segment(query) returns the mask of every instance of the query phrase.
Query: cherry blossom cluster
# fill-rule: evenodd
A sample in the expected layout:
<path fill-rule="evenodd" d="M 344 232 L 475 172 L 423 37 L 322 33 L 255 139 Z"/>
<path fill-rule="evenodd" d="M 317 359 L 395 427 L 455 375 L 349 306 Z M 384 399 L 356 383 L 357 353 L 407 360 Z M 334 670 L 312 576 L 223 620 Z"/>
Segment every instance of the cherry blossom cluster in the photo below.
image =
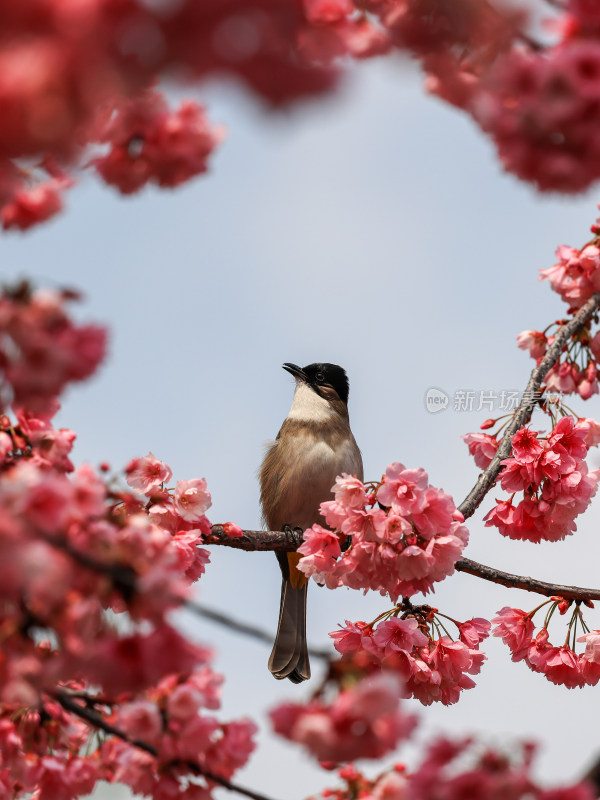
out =
<path fill-rule="evenodd" d="M 318 697 L 306 703 L 285 703 L 272 710 L 270 716 L 275 732 L 284 737 L 301 745 L 326 768 L 332 768 L 337 764 L 360 759 L 377 759 L 396 748 L 399 742 L 409 737 L 416 725 L 416 718 L 403 710 L 399 701 L 400 689 L 398 680 L 394 675 L 381 673 L 361 680 L 354 686 L 343 690 L 329 703 Z"/>
<path fill-rule="evenodd" d="M 600 177 L 600 139 L 598 132 L 600 117 L 600 31 L 597 21 L 582 2 L 568 2 L 566 9 L 550 18 L 554 41 L 549 46 L 535 41 L 528 32 L 527 7 L 524 3 L 519 10 L 499 2 L 493 4 L 462 0 L 452 3 L 441 3 L 434 0 L 369 0 L 365 7 L 376 17 L 392 46 L 409 51 L 422 62 L 428 90 L 469 113 L 496 145 L 500 161 L 508 171 L 546 191 L 578 192 Z"/>
<path fill-rule="evenodd" d="M 0 791 L 3 797 L 25 798 L 37 790 L 39 798 L 63 797 L 69 799 L 92 793 L 97 781 L 105 777 L 97 752 L 82 755 L 90 736 L 88 724 L 66 712 L 55 698 L 44 696 L 37 705 L 21 707 L 2 705 L 0 712 Z"/>
<path fill-rule="evenodd" d="M 593 421 L 581 420 L 576 422 L 570 415 L 560 419 L 545 438 L 539 432 L 523 426 L 511 437 L 512 456 L 502 461 L 503 468 L 500 474 L 500 486 L 512 496 L 507 500 L 497 500 L 495 507 L 484 518 L 487 526 L 497 526 L 501 534 L 510 538 L 535 542 L 560 540 L 576 530 L 575 518 L 585 510 L 596 493 L 600 470 L 589 470 L 585 460 L 589 447 L 600 443 L 600 426 Z M 514 498 L 522 493 L 522 498 L 515 505 Z"/>
<path fill-rule="evenodd" d="M 59 681 L 77 680 L 81 674 L 114 694 L 151 684 L 167 672 L 190 669 L 203 652 L 188 644 L 166 621 L 165 612 L 181 603 L 191 582 L 201 575 L 209 556 L 197 545 L 209 524 L 203 513 L 211 502 L 203 481 L 179 481 L 172 496 L 163 494 L 147 507 L 134 495 L 109 489 L 102 478 L 87 464 L 73 471 L 68 456 L 73 437 L 68 430 L 54 431 L 48 421 L 20 414 L 33 435 L 27 451 L 16 451 L 11 443 L 5 457 L 0 485 L 2 524 L 0 530 L 2 618 L 9 624 L 3 642 L 5 667 L 0 677 L 0 698 L 7 702 L 33 703 L 38 693 L 49 689 Z M 104 612 L 108 607 L 117 613 L 127 611 L 133 629 L 126 633 L 115 628 Z M 36 631 L 44 631 L 48 640 L 57 640 L 58 647 L 40 647 Z M 24 437 L 23 422 L 12 430 L 14 438 Z M 131 670 L 134 655 L 142 661 L 135 672 Z"/>
<path fill-rule="evenodd" d="M 134 459 L 126 469 L 128 484 L 145 497 L 112 487 L 87 464 L 74 470 L 69 458 L 74 436 L 70 430 L 54 431 L 50 420 L 57 403 L 44 418 L 19 409 L 13 424 L 0 420 L 4 448 L 0 492 L 1 517 L 0 536 L 3 660 L 0 672 L 0 730 L 1 776 L 11 796 L 20 797 L 37 788 L 45 796 L 76 797 L 90 792 L 96 780 L 119 781 L 152 798 L 207 797 L 214 784 L 210 775 L 226 781 L 246 761 L 252 749 L 253 724 L 245 719 L 224 724 L 204 710 L 218 708 L 221 678 L 210 669 L 210 651 L 186 640 L 167 620 L 167 612 L 185 600 L 189 585 L 203 573 L 209 554 L 198 545 L 211 526 L 204 514 L 212 502 L 204 480 L 179 480 L 172 491 L 165 488 L 172 475 L 170 468 L 152 455 Z M 79 755 L 85 741 L 97 742 L 96 731 L 104 732 L 90 756 Z"/>
<path fill-rule="evenodd" d="M 173 797 L 206 799 L 207 791 L 217 785 L 209 779 L 190 787 L 181 783 L 181 778 L 195 773 L 192 764 L 197 766 L 197 775 L 202 776 L 203 771 L 227 780 L 246 763 L 254 748 L 253 738 L 257 728 L 250 720 L 244 719 L 223 723 L 205 710 L 219 710 L 221 678 L 207 665 L 187 675 L 169 675 L 143 696 L 128 702 L 122 702 L 107 716 L 107 720 L 134 741 L 142 741 L 155 749 L 159 755 L 155 758 L 150 754 L 131 747 L 130 743 L 114 735 L 102 745 L 103 769 L 116 780 L 129 786 L 134 793 L 150 795 L 154 798 Z"/>
<path fill-rule="evenodd" d="M 478 674 L 486 657 L 478 645 L 489 635 L 490 623 L 478 617 L 459 624 L 428 606 L 412 606 L 407 600 L 401 605 L 384 614 L 371 623 L 346 621 L 346 626 L 330 634 L 336 648 L 342 655 L 341 674 L 345 672 L 344 665 L 353 670 L 360 670 L 369 674 L 383 670 L 393 672 L 401 677 L 405 695 L 415 697 L 425 706 L 437 701 L 447 705 L 457 702 L 462 691 L 474 687 L 475 683 L 470 676 Z M 458 639 L 454 640 L 447 631 L 446 625 L 449 620 L 458 628 Z"/>
<path fill-rule="evenodd" d="M 355 477 L 343 473 L 332 488 L 336 499 L 321 504 L 321 512 L 332 531 L 317 524 L 304 532 L 304 542 L 297 551 L 303 555 L 297 567 L 308 576 L 332 588 L 343 585 L 356 589 L 375 590 L 397 602 L 398 596 L 409 596 L 418 592 L 429 593 L 434 583 L 450 575 L 468 540 L 468 532 L 451 496 L 429 484 L 427 473 L 422 469 L 409 469 L 396 461 L 388 467 L 380 483 L 365 485 Z M 348 539 L 350 545 L 342 552 L 341 545 Z"/>
<path fill-rule="evenodd" d="M 0 411 L 11 404 L 36 412 L 44 411 L 66 387 L 69 383 L 83 380 L 93 374 L 104 357 L 106 346 L 106 330 L 97 325 L 76 325 L 67 312 L 67 302 L 77 296 L 68 291 L 33 290 L 26 282 L 0 293 Z"/>
<path fill-rule="evenodd" d="M 548 626 L 556 608 L 563 616 L 573 604 L 573 601 L 558 597 L 553 597 L 529 612 L 509 607 L 502 608 L 493 620 L 493 635 L 501 638 L 511 651 L 513 661 L 524 661 L 531 670 L 542 674 L 552 683 L 565 686 L 569 689 L 586 685 L 596 685 L 600 679 L 600 631 L 590 631 L 583 618 L 580 601 L 576 602 L 569 622 L 565 641 L 562 646 L 552 645 L 549 640 Z M 533 619 L 534 613 L 547 606 L 543 625 L 536 634 Z M 576 653 L 576 642 L 585 643 L 585 650 L 581 653 Z M 580 625 L 583 633 L 577 637 L 577 626 Z M 586 606 L 593 607 L 592 601 L 583 601 Z"/>
<path fill-rule="evenodd" d="M 600 29 L 585 3 L 574 0 L 553 18 L 553 44 L 546 46 L 532 40 L 527 14 L 497 0 L 493 5 L 472 0 L 310 0 L 215 0 L 150 3 L 139 0 L 91 0 L 81 3 L 58 0 L 23 0 L 0 11 L 0 117 L 0 219 L 4 227 L 25 229 L 56 214 L 62 208 L 64 191 L 73 184 L 75 170 L 91 166 L 104 181 L 128 194 L 149 183 L 173 187 L 207 170 L 208 161 L 223 134 L 209 123 L 204 108 L 191 100 L 171 111 L 156 89 L 161 79 L 200 83 L 213 76 L 231 78 L 273 107 L 335 88 L 345 59 L 366 59 L 399 50 L 421 61 L 428 90 L 469 113 L 496 143 L 501 161 L 508 170 L 546 190 L 581 191 L 599 177 L 598 107 L 600 98 Z"/>
<path fill-rule="evenodd" d="M 420 58 L 427 75 L 427 89 L 468 112 L 495 143 L 500 161 L 507 170 L 544 191 L 579 192 L 599 178 L 598 102 L 600 98 L 600 29 L 582 3 L 568 2 L 564 11 L 545 21 L 554 41 L 548 45 L 538 42 L 528 33 L 525 15 L 507 11 L 497 4 L 496 20 L 488 4 L 478 4 L 487 10 L 472 10 L 475 4 L 467 1 L 447 6 L 454 23 L 439 27 L 440 19 L 420 17 L 421 29 L 437 33 L 437 38 L 423 37 L 412 48 Z M 402 4 L 408 8 L 404 15 L 435 4 L 426 0 Z"/>
<path fill-rule="evenodd" d="M 67 386 L 92 374 L 104 355 L 106 332 L 100 327 L 74 325 L 65 308 L 73 293 L 33 291 L 25 284 L 0 296 L 0 354 L 3 400 L 0 416 L 0 582 L 2 649 L 0 668 L 0 795 L 9 797 L 73 798 L 90 793 L 98 780 L 119 781 L 156 800 L 210 797 L 210 791 L 245 763 L 253 747 L 254 725 L 245 719 L 223 724 L 205 710 L 218 710 L 221 679 L 210 667 L 210 651 L 185 639 L 168 620 L 169 611 L 181 605 L 208 562 L 208 551 L 198 546 L 211 527 L 205 515 L 212 502 L 204 479 L 179 480 L 171 490 L 172 469 L 152 455 L 133 459 L 125 470 L 130 492 L 116 479 L 106 479 L 107 465 L 97 471 L 85 463 L 76 469 L 70 459 L 76 434 L 68 428 L 56 429 L 51 422 L 60 407 L 56 395 Z M 236 526 L 230 525 L 230 536 L 240 535 Z"/>
<path fill-rule="evenodd" d="M 25 229 L 52 216 L 62 208 L 62 192 L 73 183 L 71 169 L 93 165 L 100 176 L 121 191 L 131 193 L 150 181 L 162 186 L 174 186 L 206 170 L 208 158 L 222 137 L 220 132 L 211 127 L 201 106 L 188 100 L 171 112 L 158 94 L 148 94 L 161 74 L 174 78 L 199 81 L 212 74 L 239 79 L 251 91 L 274 105 L 333 87 L 337 74 L 330 61 L 351 51 L 360 57 L 385 50 L 385 43 L 366 18 L 340 21 L 339 31 L 324 30 L 318 2 L 303 4 L 297 0 L 235 0 L 226 4 L 213 0 L 199 4 L 193 0 L 170 4 L 152 4 L 137 0 L 92 0 L 83 4 L 56 0 L 26 0 L 0 12 L 0 113 L 3 123 L 0 133 L 0 218 L 4 227 Z M 99 148 L 109 151 L 95 156 Z"/>
<path fill-rule="evenodd" d="M 91 793 L 98 780 L 127 784 L 135 792 L 160 800 L 180 798 L 206 800 L 217 783 L 203 776 L 204 772 L 227 779 L 245 764 L 254 747 L 255 725 L 247 719 L 223 723 L 205 711 L 219 709 L 221 677 L 205 664 L 186 675 L 168 675 L 144 693 L 136 691 L 115 696 L 87 692 L 83 683 L 72 681 L 68 688 L 61 687 L 51 694 L 42 693 L 36 703 L 31 705 L 3 704 L 0 716 L 1 787 L 5 797 L 24 797 L 35 790 L 41 798 L 74 798 Z M 129 664 L 114 665 L 135 669 L 135 655 L 132 651 Z M 74 709 L 88 716 L 83 720 Z M 91 740 L 97 744 L 90 749 Z"/>
<path fill-rule="evenodd" d="M 542 280 L 548 280 L 551 286 L 568 305 L 569 313 L 574 313 L 600 289 L 600 250 L 597 237 L 600 232 L 600 219 L 592 225 L 594 239 L 579 250 L 565 245 L 559 246 L 556 253 L 558 261 L 552 267 L 540 270 Z M 551 393 L 564 394 L 578 393 L 585 401 L 599 392 L 597 374 L 600 363 L 600 332 L 591 333 L 592 322 L 598 322 L 595 316 L 574 334 L 556 362 L 547 373 L 544 381 L 546 389 Z M 518 347 L 527 351 L 539 363 L 553 343 L 556 330 L 565 321 L 557 321 L 542 331 L 526 329 L 517 336 Z"/>
<path fill-rule="evenodd" d="M 422 798 L 442 798 L 446 800 L 463 800 L 466 796 L 493 800 L 593 800 L 595 794 L 591 786 L 583 782 L 572 785 L 544 788 L 533 778 L 532 769 L 534 764 L 535 746 L 529 743 L 513 745 L 509 754 L 487 747 L 483 748 L 471 738 L 455 739 L 437 738 L 429 744 L 416 766 L 410 770 L 405 763 L 397 763 L 371 780 L 352 765 L 343 766 L 338 773 L 343 785 L 325 790 L 318 796 L 326 800 L 354 800 L 358 798 L 373 798 L 377 800 L 415 800 Z"/>
<path fill-rule="evenodd" d="M 483 130 L 494 139 L 499 157 L 506 169 L 524 180 L 534 183 L 539 189 L 566 192 L 577 192 L 583 190 L 600 177 L 598 162 L 600 143 L 597 132 L 600 116 L 597 108 L 600 97 L 600 41 L 597 34 L 592 36 L 579 28 L 574 17 L 564 16 L 562 23 L 563 36 L 555 46 L 539 50 L 510 50 L 498 59 L 469 99 L 468 109 Z"/>
<path fill-rule="evenodd" d="M 210 128 L 204 109 L 191 101 L 183 102 L 177 111 L 170 111 L 162 95 L 156 92 L 148 92 L 138 97 L 124 101 L 99 134 L 101 142 L 110 145 L 107 153 L 94 159 L 94 166 L 105 182 L 116 187 L 121 193 L 128 194 L 135 192 L 149 182 L 153 182 L 163 187 L 174 187 L 207 170 L 207 159 L 223 135 L 221 130 Z"/>

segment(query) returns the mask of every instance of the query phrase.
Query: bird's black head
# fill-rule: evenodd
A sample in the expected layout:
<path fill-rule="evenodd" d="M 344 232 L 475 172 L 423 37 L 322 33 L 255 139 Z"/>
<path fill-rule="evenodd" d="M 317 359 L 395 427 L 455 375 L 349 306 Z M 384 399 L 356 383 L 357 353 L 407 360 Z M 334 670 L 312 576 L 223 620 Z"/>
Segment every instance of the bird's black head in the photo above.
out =
<path fill-rule="evenodd" d="M 349 382 L 345 370 L 341 367 L 337 365 L 329 363 L 313 363 L 302 368 L 290 363 L 285 363 L 282 367 L 296 377 L 305 381 L 316 391 L 321 394 L 320 389 L 328 387 L 333 388 L 341 400 L 347 405 L 349 392 Z"/>

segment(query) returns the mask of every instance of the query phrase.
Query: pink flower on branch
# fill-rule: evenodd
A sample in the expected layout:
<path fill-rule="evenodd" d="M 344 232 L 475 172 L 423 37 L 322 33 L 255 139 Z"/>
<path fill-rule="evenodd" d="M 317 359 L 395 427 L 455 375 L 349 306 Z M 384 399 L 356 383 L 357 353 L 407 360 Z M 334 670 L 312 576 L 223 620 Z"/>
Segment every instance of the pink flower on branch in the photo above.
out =
<path fill-rule="evenodd" d="M 596 492 L 600 470 L 589 471 L 585 459 L 593 426 L 588 421 L 576 422 L 570 415 L 560 419 L 545 439 L 539 438 L 539 433 L 523 427 L 512 437 L 512 456 L 502 462 L 504 468 L 500 474 L 500 482 L 503 489 L 515 495 L 523 492 L 523 497 L 519 502 L 499 500 L 484 518 L 487 526 L 496 526 L 502 534 L 510 538 L 539 542 L 543 540 L 558 541 L 576 530 L 575 518 L 587 508 Z"/>
<path fill-rule="evenodd" d="M 394 602 L 401 596 L 430 591 L 434 582 L 442 580 L 454 571 L 454 566 L 468 540 L 468 532 L 462 523 L 463 519 L 449 495 L 429 485 L 427 474 L 423 469 L 408 470 L 401 464 L 395 463 L 389 466 L 383 479 L 374 492 L 368 493 L 361 482 L 349 476 L 339 477 L 333 489 L 337 499 L 322 503 L 321 510 L 328 525 L 340 532 L 339 536 L 317 524 L 304 532 L 304 541 L 298 551 L 303 557 L 299 563 L 299 570 L 331 588 L 344 585 L 357 589 L 371 589 L 390 596 Z M 350 538 L 350 545 L 342 554 L 341 545 L 344 535 Z"/>
<path fill-rule="evenodd" d="M 189 522 L 198 522 L 203 518 L 205 513 L 212 504 L 211 495 L 207 488 L 207 484 L 205 479 L 195 479 L 189 481 L 181 480 L 177 482 L 173 500 L 175 510 L 184 521 Z"/>
<path fill-rule="evenodd" d="M 600 640 L 600 631 L 592 631 L 580 636 L 576 641 L 586 643 L 585 651 L 579 654 L 575 651 L 575 629 L 574 622 L 580 622 L 587 631 L 579 604 L 575 606 L 568 628 L 566 643 L 561 646 L 554 646 L 549 641 L 548 624 L 554 612 L 558 607 L 560 614 L 565 614 L 572 602 L 559 597 L 552 597 L 532 611 L 527 613 L 519 609 L 504 607 L 492 621 L 494 626 L 493 635 L 501 638 L 511 651 L 513 661 L 524 661 L 531 670 L 543 674 L 550 682 L 572 688 L 580 688 L 586 685 L 596 685 L 600 679 L 600 661 L 598 644 Z M 543 627 L 535 634 L 533 617 L 541 608 L 548 606 Z"/>
<path fill-rule="evenodd" d="M 410 767 L 403 763 L 396 763 L 374 777 L 368 777 L 351 765 L 338 770 L 340 783 L 334 788 L 324 790 L 319 796 L 323 800 L 353 800 L 357 798 L 374 798 L 378 800 L 406 800 L 416 798 L 443 798 L 447 800 L 464 800 L 468 798 L 478 798 L 522 800 L 593 800 L 595 793 L 591 784 L 581 782 L 569 786 L 541 787 L 533 774 L 535 747 L 531 742 L 515 743 L 505 751 L 484 746 L 475 738 L 451 739 L 440 737 L 429 742 Z"/>
<path fill-rule="evenodd" d="M 461 437 L 468 447 L 470 455 L 474 456 L 475 464 L 481 469 L 486 469 L 491 462 L 498 448 L 499 444 L 495 436 L 482 433 L 469 433 Z"/>
<path fill-rule="evenodd" d="M 400 692 L 398 679 L 394 676 L 381 674 L 361 680 L 355 688 L 343 690 L 330 704 L 316 698 L 307 704 L 291 703 L 280 705 L 269 713 L 276 733 L 305 747 L 313 757 L 328 764 L 336 764 L 364 758 L 373 759 L 379 758 L 396 747 L 398 742 L 409 737 L 416 725 L 415 717 L 402 711 L 399 700 Z"/>
<path fill-rule="evenodd" d="M 546 352 L 548 344 L 547 338 L 544 333 L 533 330 L 527 330 L 520 333 L 517 337 L 517 344 L 520 349 L 528 350 L 532 358 L 537 359 L 541 358 Z"/>
<path fill-rule="evenodd" d="M 151 495 L 154 489 L 158 489 L 162 483 L 168 482 L 172 476 L 172 472 L 169 466 L 158 459 L 150 452 L 147 456 L 140 458 L 133 459 L 125 469 L 127 483 L 133 488 L 147 495 Z"/>
<path fill-rule="evenodd" d="M 30 414 L 43 414 L 56 403 L 56 398 L 70 382 L 83 380 L 93 374 L 104 357 L 106 346 L 106 330 L 94 325 L 76 326 L 67 314 L 66 305 L 70 297 L 68 292 L 33 291 L 26 283 L 11 293 L 6 292 L 0 296 L 0 373 L 5 395 L 10 393 L 13 404 L 18 407 L 26 407 Z"/>
<path fill-rule="evenodd" d="M 401 678 L 407 696 L 413 696 L 425 705 L 438 701 L 446 705 L 454 703 L 459 699 L 460 692 L 475 685 L 470 676 L 478 673 L 486 657 L 478 645 L 489 635 L 490 623 L 478 617 L 463 623 L 452 621 L 458 631 L 458 640 L 453 640 L 447 633 L 440 635 L 441 626 L 448 624 L 436 609 L 426 606 L 413 606 L 406 600 L 400 606 L 383 615 L 383 621 L 350 623 L 330 635 L 342 656 L 340 671 L 343 677 L 345 669 L 366 674 L 395 673 Z"/>
<path fill-rule="evenodd" d="M 161 186 L 174 187 L 207 170 L 207 159 L 222 137 L 222 131 L 210 127 L 203 108 L 190 101 L 184 102 L 177 111 L 170 112 L 162 95 L 155 93 L 147 93 L 141 97 L 125 101 L 107 125 L 101 140 L 111 146 L 108 153 L 95 159 L 93 163 L 97 171 L 106 182 L 117 187 L 121 192 L 127 194 L 137 191 L 148 182 L 153 181 Z"/>

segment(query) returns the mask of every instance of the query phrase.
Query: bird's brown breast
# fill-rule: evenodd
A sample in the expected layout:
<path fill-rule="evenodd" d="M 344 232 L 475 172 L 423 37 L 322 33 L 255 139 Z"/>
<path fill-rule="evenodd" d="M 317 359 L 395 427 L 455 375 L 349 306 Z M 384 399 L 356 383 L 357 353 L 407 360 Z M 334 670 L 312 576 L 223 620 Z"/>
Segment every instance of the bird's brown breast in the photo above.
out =
<path fill-rule="evenodd" d="M 337 476 L 343 472 L 363 477 L 362 459 L 346 418 L 334 413 L 329 421 L 318 421 L 286 419 L 281 427 L 276 441 L 270 446 L 263 462 L 260 474 L 262 508 L 264 521 L 270 530 L 281 530 L 284 525 L 298 526 L 304 529 L 323 520 L 319 512 L 320 503 L 331 498 L 331 489 Z"/>

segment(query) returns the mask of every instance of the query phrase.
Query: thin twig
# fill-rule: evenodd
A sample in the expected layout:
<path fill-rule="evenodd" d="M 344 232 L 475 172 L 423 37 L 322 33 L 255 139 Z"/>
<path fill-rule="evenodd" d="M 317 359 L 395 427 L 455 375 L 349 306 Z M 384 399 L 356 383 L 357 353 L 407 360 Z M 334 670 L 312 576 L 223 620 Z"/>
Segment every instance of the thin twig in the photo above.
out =
<path fill-rule="evenodd" d="M 88 707 L 80 704 L 68 693 L 58 687 L 52 695 L 64 709 L 74 714 L 96 728 L 116 737 L 158 759 L 158 749 L 142 740 L 132 739 L 122 730 L 108 722 L 99 714 Z M 185 765 L 191 772 L 217 784 L 224 788 L 255 800 L 272 800 L 266 796 L 232 782 L 209 771 L 192 761 L 184 760 Z"/>
<path fill-rule="evenodd" d="M 271 647 L 275 636 L 256 626 L 236 620 L 223 613 L 207 607 L 194 601 L 184 601 L 185 607 L 194 613 L 231 630 L 245 635 L 256 640 L 267 644 Z M 332 653 L 327 650 L 312 647 L 308 647 L 308 653 L 312 657 L 329 661 L 332 657 Z"/>

